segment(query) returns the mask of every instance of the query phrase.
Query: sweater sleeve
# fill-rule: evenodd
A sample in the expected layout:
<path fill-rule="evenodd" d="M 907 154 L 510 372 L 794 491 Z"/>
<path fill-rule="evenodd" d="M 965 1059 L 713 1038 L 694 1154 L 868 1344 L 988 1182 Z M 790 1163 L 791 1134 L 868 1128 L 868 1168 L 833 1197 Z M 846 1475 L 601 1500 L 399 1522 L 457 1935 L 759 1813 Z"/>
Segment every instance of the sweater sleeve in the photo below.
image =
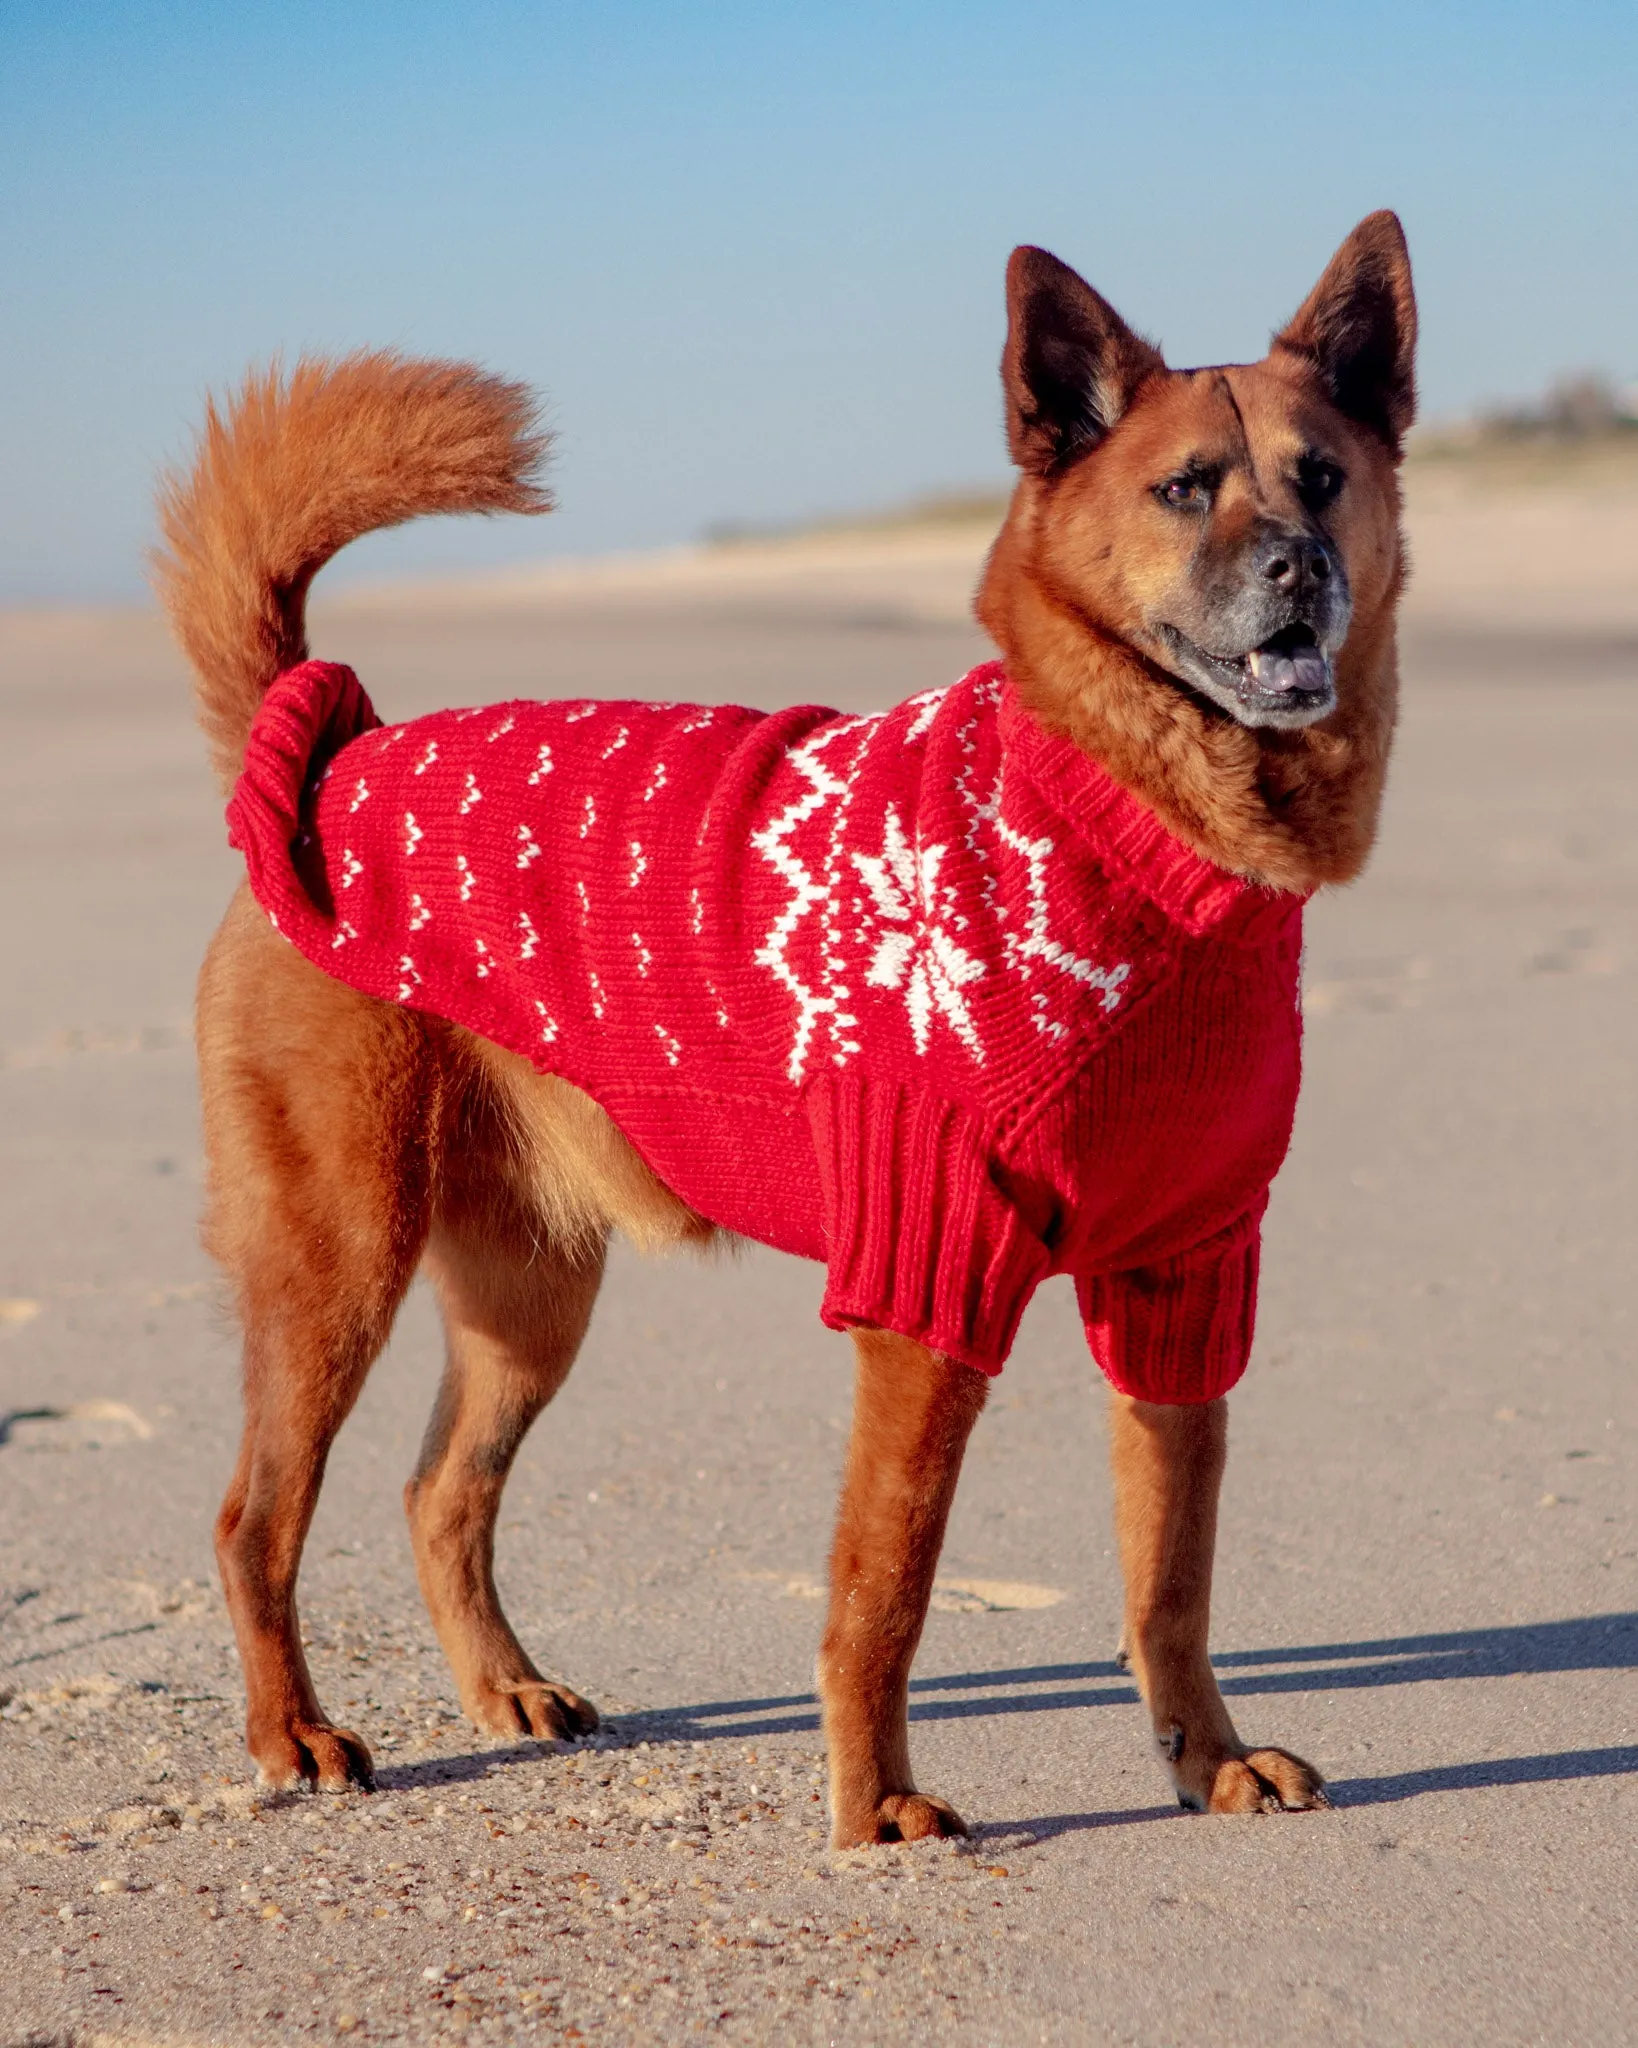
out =
<path fill-rule="evenodd" d="M 834 1330 L 861 1325 L 893 1330 L 991 1376 L 1000 1372 L 1033 1289 L 1051 1266 L 1047 1247 L 994 1176 L 982 1126 L 961 1106 L 900 1082 L 839 1073 L 815 1080 L 805 1097 L 818 1162 L 829 1271 L 821 1319 Z"/>
<path fill-rule="evenodd" d="M 1235 1223 L 1179 1256 L 1144 1268 L 1079 1278 L 1076 1288 L 1088 1340 L 1098 1364 L 1117 1391 L 1147 1402 L 1174 1405 L 1205 1403 L 1225 1395 L 1241 1378 L 1249 1360 L 1254 1330 L 1262 1218 L 1267 1202 L 1266 1194 Z"/>

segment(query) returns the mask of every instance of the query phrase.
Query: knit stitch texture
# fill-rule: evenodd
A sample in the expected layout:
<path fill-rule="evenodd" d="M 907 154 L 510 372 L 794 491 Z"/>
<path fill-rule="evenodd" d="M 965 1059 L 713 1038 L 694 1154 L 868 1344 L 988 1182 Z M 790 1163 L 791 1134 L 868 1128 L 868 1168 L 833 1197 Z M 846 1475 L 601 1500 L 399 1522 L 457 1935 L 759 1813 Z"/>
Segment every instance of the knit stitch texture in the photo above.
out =
<path fill-rule="evenodd" d="M 716 1225 L 828 1264 L 824 1321 L 895 1329 L 987 1373 L 999 1372 L 1030 1294 L 1049 1274 L 1073 1275 L 1093 1353 L 1115 1387 L 1150 1401 L 1208 1401 L 1239 1379 L 1251 1348 L 1261 1214 L 1288 1142 L 1299 1082 L 1300 897 L 1262 890 L 1210 866 L 1092 761 L 1026 713 L 998 663 L 876 716 L 617 702 L 519 702 L 382 727 L 350 669 L 311 661 L 277 679 L 260 710 L 228 816 L 257 897 L 278 930 L 324 971 L 363 991 L 476 1031 L 592 1095 L 668 1187 Z"/>

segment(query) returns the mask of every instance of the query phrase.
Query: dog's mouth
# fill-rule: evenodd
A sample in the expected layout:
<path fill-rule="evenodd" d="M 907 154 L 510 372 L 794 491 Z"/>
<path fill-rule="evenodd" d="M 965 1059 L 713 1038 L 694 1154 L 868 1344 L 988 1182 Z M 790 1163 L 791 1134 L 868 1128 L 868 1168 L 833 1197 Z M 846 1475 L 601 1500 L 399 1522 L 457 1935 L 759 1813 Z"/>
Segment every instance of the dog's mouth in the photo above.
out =
<path fill-rule="evenodd" d="M 1334 711 L 1337 701 L 1332 657 L 1309 625 L 1294 622 L 1243 654 L 1227 656 L 1214 655 L 1171 626 L 1160 627 L 1177 673 L 1245 725 L 1293 729 L 1313 723 Z"/>

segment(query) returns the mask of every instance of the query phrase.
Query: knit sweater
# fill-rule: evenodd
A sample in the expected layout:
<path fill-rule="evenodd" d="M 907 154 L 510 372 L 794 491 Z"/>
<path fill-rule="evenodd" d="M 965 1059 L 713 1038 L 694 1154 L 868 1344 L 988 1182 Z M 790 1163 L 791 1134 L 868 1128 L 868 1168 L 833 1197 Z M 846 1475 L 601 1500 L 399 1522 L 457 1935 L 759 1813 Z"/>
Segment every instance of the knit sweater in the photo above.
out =
<path fill-rule="evenodd" d="M 824 1322 L 894 1329 L 989 1374 L 1000 1370 L 1031 1292 L 1049 1274 L 1073 1276 L 1093 1353 L 1117 1389 L 1163 1403 L 1214 1399 L 1243 1373 L 1251 1343 L 1261 1214 L 1290 1134 L 1298 1085 L 1300 898 L 1253 887 L 1199 858 L 1091 759 L 1027 714 L 998 663 L 876 716 L 620 702 L 519 702 L 381 726 L 350 669 L 311 661 L 277 679 L 259 711 L 228 817 L 256 896 L 279 931 L 324 971 L 365 992 L 467 1027 L 592 1095 L 665 1184 L 715 1225 L 828 1264 Z"/>

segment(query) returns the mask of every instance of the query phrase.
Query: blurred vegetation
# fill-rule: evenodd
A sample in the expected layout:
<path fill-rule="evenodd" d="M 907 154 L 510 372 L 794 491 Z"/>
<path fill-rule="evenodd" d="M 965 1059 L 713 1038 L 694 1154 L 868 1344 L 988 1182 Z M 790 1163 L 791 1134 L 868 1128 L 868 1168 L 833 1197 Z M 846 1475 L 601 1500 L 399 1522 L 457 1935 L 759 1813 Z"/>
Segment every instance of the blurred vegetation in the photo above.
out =
<path fill-rule="evenodd" d="M 1407 455 L 1412 468 L 1470 476 L 1476 484 L 1545 482 L 1576 478 L 1638 478 L 1638 387 L 1619 388 L 1601 375 L 1586 373 L 1559 380 L 1538 400 L 1521 405 L 1488 409 L 1462 421 L 1431 423 L 1413 433 Z"/>

